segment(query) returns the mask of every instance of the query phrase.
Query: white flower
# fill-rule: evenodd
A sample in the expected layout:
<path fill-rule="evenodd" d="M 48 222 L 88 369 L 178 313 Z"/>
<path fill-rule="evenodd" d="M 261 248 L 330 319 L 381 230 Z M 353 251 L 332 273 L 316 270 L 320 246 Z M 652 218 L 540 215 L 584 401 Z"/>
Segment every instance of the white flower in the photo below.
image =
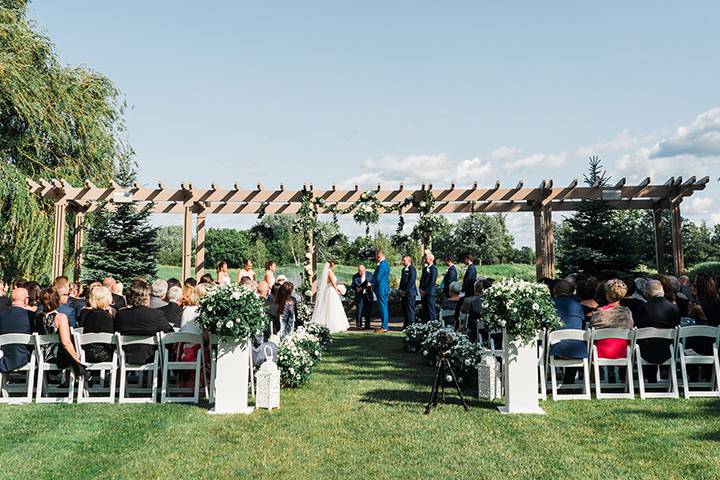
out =
<path fill-rule="evenodd" d="M 226 321 L 226 327 L 229 328 L 233 328 L 234 324 L 235 323 L 231 320 L 230 319 L 227 323 Z"/>
<path fill-rule="evenodd" d="M 536 303 L 534 303 L 532 304 L 532 308 L 534 311 L 538 311 L 539 309 L 539 305 Z"/>
<path fill-rule="evenodd" d="M 239 300 L 241 296 L 240 292 L 236 291 L 230 297 L 234 300 Z"/>

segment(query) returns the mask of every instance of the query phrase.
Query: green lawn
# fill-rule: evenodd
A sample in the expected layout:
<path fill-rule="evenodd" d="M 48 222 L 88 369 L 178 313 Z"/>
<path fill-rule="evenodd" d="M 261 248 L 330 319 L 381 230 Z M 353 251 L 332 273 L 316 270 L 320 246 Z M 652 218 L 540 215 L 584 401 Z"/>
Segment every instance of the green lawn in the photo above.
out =
<path fill-rule="evenodd" d="M 501 264 L 499 265 L 484 265 L 478 266 L 479 275 L 497 278 L 506 277 L 518 277 L 529 280 L 535 280 L 535 266 L 526 264 Z M 341 282 L 348 283 L 351 281 L 352 277 L 357 271 L 357 266 L 341 265 L 337 265 L 335 270 L 336 274 Z M 162 265 L 158 267 L 158 277 L 164 279 L 173 278 L 180 278 L 182 269 L 178 266 L 170 266 Z M 302 270 L 302 266 L 292 265 L 278 266 L 276 274 L 283 274 L 298 277 Z M 391 266 L 391 275 L 399 282 L 401 266 Z M 230 269 L 230 278 L 236 280 L 239 269 Z M 438 268 L 440 277 L 444 274 L 447 268 L 445 265 L 439 265 Z M 461 277 L 464 272 L 464 265 L 458 266 Z M 256 275 L 263 275 L 265 271 L 260 269 L 256 270 Z M 374 265 L 367 265 L 370 271 L 374 270 Z M 215 278 L 215 271 L 209 271 Z"/>
<path fill-rule="evenodd" d="M 428 416 L 422 414 L 433 371 L 416 356 L 403 351 L 400 335 L 344 334 L 337 337 L 313 378 L 303 389 L 283 391 L 280 411 L 260 411 L 248 416 L 215 417 L 196 406 L 164 405 L 32 405 L 0 407 L 1 478 L 296 478 L 305 479 L 328 478 L 455 478 L 459 479 L 548 478 L 606 479 L 611 478 L 720 478 L 720 401 L 703 399 L 683 400 L 627 400 L 544 402 L 546 416 L 503 416 L 495 411 L 495 404 L 473 400 L 467 413 L 457 404 L 441 405 Z"/>

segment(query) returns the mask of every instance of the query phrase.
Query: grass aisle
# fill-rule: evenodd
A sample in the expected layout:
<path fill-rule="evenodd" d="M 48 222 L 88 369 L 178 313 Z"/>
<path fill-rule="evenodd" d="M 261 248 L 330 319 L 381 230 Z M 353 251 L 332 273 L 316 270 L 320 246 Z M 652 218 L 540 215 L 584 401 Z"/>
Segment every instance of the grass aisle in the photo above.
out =
<path fill-rule="evenodd" d="M 471 402 L 471 412 L 465 413 L 459 405 L 441 405 L 428 416 L 422 414 L 433 372 L 414 355 L 403 353 L 400 335 L 338 335 L 310 383 L 300 390 L 283 391 L 281 410 L 271 412 L 261 411 L 247 417 L 212 417 L 199 407 L 174 405 L 33 405 L 0 407 L 0 477 L 7 478 L 374 478 L 720 478 L 720 402 L 714 399 L 543 403 L 548 415 L 541 417 L 501 416 L 490 403 Z"/>

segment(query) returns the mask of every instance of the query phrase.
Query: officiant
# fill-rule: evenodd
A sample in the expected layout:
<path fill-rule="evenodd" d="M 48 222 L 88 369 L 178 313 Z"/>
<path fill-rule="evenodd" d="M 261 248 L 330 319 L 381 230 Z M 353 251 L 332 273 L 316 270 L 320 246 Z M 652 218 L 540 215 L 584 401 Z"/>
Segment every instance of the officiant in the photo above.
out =
<path fill-rule="evenodd" d="M 365 265 L 359 264 L 357 273 L 352 276 L 352 285 L 355 295 L 355 304 L 356 310 L 355 317 L 357 329 L 363 329 L 363 324 L 362 319 L 365 318 L 365 329 L 370 329 L 370 325 L 373 305 L 373 293 L 371 283 L 372 275 L 367 272 Z"/>

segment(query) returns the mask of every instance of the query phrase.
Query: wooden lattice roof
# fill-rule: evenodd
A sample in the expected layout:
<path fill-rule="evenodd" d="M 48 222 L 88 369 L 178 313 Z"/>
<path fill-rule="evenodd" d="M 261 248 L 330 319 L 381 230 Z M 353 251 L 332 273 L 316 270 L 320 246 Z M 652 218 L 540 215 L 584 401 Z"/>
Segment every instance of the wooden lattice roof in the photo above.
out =
<path fill-rule="evenodd" d="M 555 186 L 552 180 L 544 180 L 536 187 L 526 187 L 522 181 L 513 187 L 502 187 L 499 181 L 491 188 L 479 188 L 477 183 L 470 188 L 457 188 L 453 182 L 448 189 L 425 184 L 419 189 L 406 190 L 402 183 L 394 191 L 377 185 L 375 197 L 383 206 L 399 205 L 411 195 L 420 201 L 430 190 L 435 198 L 434 213 L 509 212 L 526 212 L 547 206 L 554 211 L 573 211 L 582 200 L 601 200 L 610 208 L 635 209 L 669 208 L 673 204 L 706 187 L 710 177 L 699 179 L 691 177 L 684 181 L 682 177 L 672 177 L 662 184 L 652 184 L 649 177 L 635 185 L 627 185 L 624 178 L 612 186 L 579 185 L 577 179 L 565 186 Z M 237 182 L 231 189 L 222 188 L 213 183 L 210 188 L 199 188 L 190 183 L 184 183 L 178 188 L 169 188 L 161 183 L 154 188 L 136 184 L 128 189 L 112 183 L 111 187 L 98 187 L 87 181 L 83 187 L 73 186 L 63 180 L 27 180 L 30 191 L 47 199 L 87 212 L 119 203 L 151 204 L 153 213 L 184 213 L 186 208 L 208 214 L 221 214 L 296 213 L 308 193 L 342 209 L 357 201 L 365 191 L 358 188 L 343 190 L 332 187 L 327 190 L 315 190 L 311 184 L 300 190 L 287 190 L 282 185 L 277 189 L 266 190 L 259 184 L 252 190 L 243 189 Z M 417 213 L 416 207 L 408 206 L 403 213 Z"/>

